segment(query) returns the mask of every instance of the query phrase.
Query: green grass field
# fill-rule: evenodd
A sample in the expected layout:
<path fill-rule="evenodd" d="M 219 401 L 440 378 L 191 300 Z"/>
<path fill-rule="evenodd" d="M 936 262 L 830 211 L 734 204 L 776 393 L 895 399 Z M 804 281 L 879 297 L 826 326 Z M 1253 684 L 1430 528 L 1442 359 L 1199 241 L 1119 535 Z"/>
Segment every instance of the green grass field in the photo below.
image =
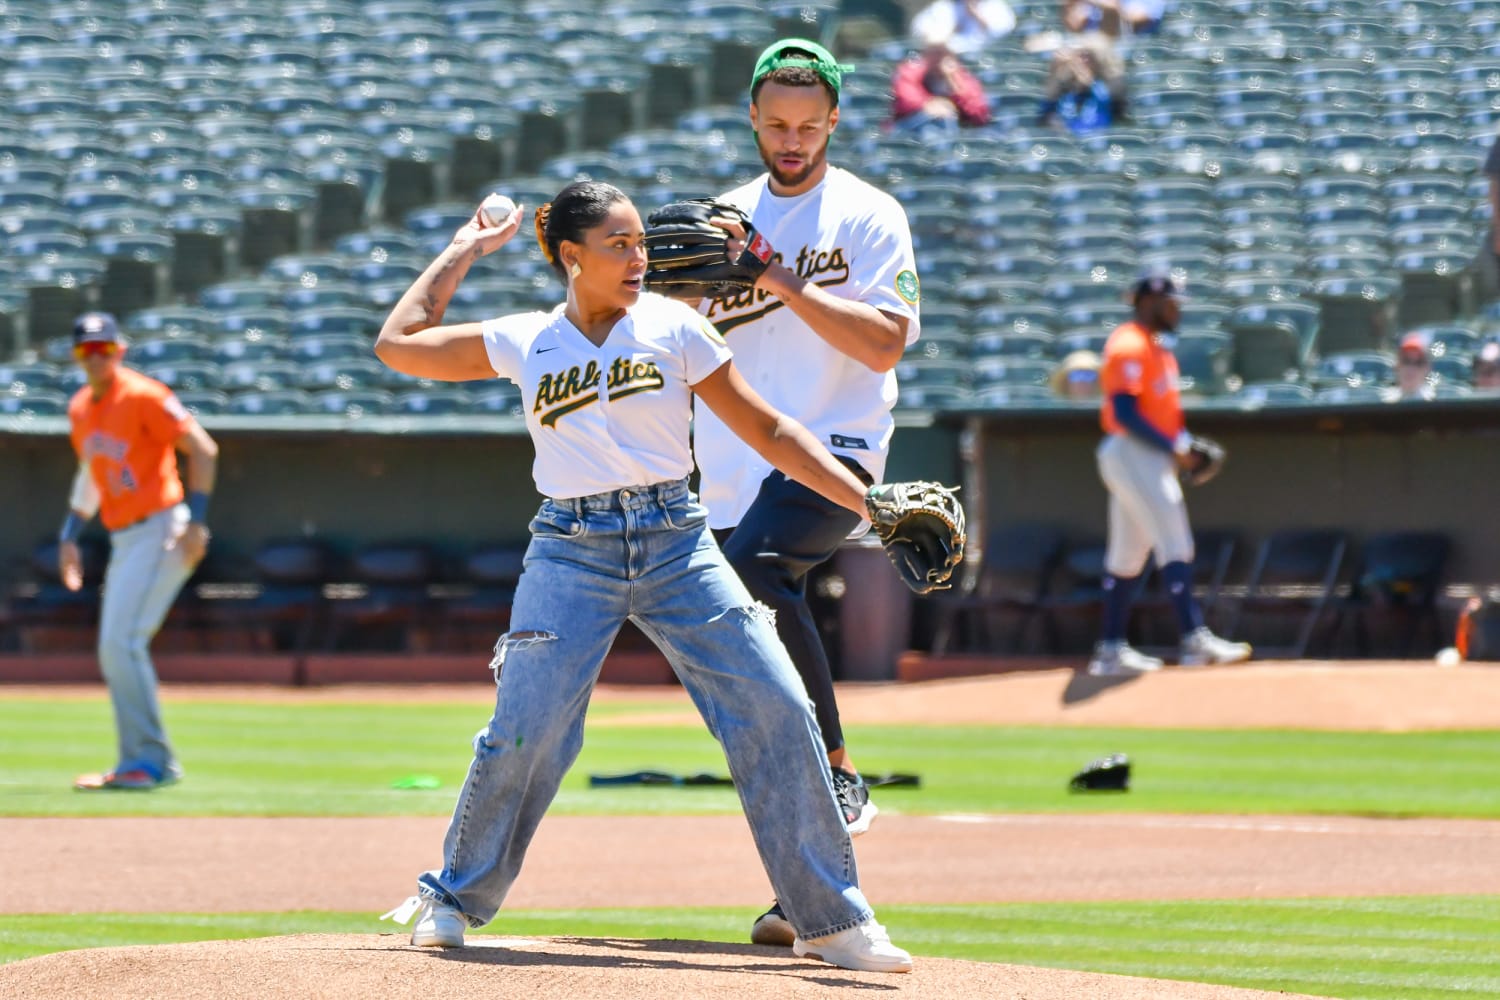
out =
<path fill-rule="evenodd" d="M 1500 817 L 1500 789 L 1493 780 L 1495 732 L 1392 734 L 1067 728 L 849 726 L 866 773 L 916 772 L 923 787 L 882 791 L 881 808 L 888 813 L 1091 811 Z M 1500 897 L 1468 896 L 1315 900 L 880 907 L 898 942 L 923 955 L 1091 970 L 1357 998 L 1500 996 L 1493 942 L 1500 939 Z M 486 721 L 483 705 L 171 703 L 167 719 L 190 777 L 182 785 L 151 795 L 79 795 L 68 788 L 73 774 L 106 766 L 113 734 L 106 700 L 59 701 L 28 697 L 0 701 L 0 816 L 171 815 L 447 815 L 469 759 L 469 739 Z M 701 726 L 623 726 L 604 724 L 624 714 L 661 711 L 663 704 L 597 705 L 582 755 L 554 808 L 560 812 L 681 814 L 738 810 L 732 791 L 720 788 L 588 788 L 587 775 L 645 769 L 726 774 L 721 754 Z M 368 914 L 292 913 L 225 915 L 0 916 L 0 962 L 71 948 L 318 932 L 371 933 L 391 929 Z M 493 932 L 744 941 L 748 915 L 738 909 L 507 912 Z M 1130 794 L 1104 797 L 1070 796 L 1066 778 L 1090 758 L 1112 751 L 1128 752 L 1135 763 Z M 437 789 L 397 790 L 392 783 L 413 774 L 435 777 Z"/>

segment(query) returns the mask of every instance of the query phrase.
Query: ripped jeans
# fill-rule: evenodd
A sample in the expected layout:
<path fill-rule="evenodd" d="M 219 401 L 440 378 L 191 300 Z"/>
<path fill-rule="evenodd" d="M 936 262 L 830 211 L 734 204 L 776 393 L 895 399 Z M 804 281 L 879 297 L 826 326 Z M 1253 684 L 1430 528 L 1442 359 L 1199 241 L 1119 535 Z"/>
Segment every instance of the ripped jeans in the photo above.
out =
<path fill-rule="evenodd" d="M 460 909 L 474 927 L 493 920 L 520 870 L 529 842 L 582 745 L 586 707 L 606 654 L 623 622 L 629 619 L 663 651 L 723 751 L 772 888 L 788 919 L 803 937 L 822 937 L 857 925 L 873 915 L 860 889 L 851 842 L 834 796 L 825 751 L 808 697 L 765 609 L 754 603 L 706 528 L 706 514 L 683 480 L 568 500 L 546 500 L 530 526 L 532 536 L 513 605 L 510 632 L 496 645 L 497 699 L 493 718 L 474 741 L 474 755 L 444 842 L 444 868 L 419 876 L 419 893 Z"/>

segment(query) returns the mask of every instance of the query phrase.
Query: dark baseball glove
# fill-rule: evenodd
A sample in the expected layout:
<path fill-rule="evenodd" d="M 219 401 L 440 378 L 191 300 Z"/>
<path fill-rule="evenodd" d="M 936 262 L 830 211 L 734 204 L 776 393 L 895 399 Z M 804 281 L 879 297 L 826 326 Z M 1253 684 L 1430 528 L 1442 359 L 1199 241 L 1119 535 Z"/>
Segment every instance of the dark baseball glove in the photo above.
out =
<path fill-rule="evenodd" d="M 1208 438 L 1192 436 L 1187 455 L 1187 463 L 1183 473 L 1185 481 L 1192 486 L 1202 485 L 1217 476 L 1221 470 L 1226 459 L 1226 450 L 1216 442 Z"/>
<path fill-rule="evenodd" d="M 677 298 L 728 297 L 752 287 L 768 267 L 773 253 L 770 243 L 755 229 L 747 215 L 736 207 L 709 199 L 695 199 L 670 203 L 648 216 L 645 237 L 648 259 L 645 285 L 651 291 Z M 716 218 L 738 221 L 745 229 L 744 248 L 731 258 L 729 247 L 730 233 L 712 221 Z"/>
<path fill-rule="evenodd" d="M 1127 791 L 1129 786 L 1130 762 L 1124 753 L 1115 753 L 1093 761 L 1072 777 L 1069 787 L 1071 791 Z"/>
<path fill-rule="evenodd" d="M 871 522 L 887 554 L 904 582 L 918 595 L 947 588 L 954 570 L 962 560 L 965 541 L 965 515 L 954 491 L 936 482 L 919 481 L 875 485 L 867 491 L 865 499 Z"/>

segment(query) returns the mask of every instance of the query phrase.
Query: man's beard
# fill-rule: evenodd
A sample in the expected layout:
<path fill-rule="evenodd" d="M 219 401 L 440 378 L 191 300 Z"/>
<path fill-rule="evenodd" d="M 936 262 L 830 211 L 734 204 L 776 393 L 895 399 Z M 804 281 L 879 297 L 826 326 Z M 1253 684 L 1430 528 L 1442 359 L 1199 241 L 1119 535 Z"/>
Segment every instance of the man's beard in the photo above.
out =
<path fill-rule="evenodd" d="M 802 168 L 794 173 L 788 173 L 775 165 L 776 155 L 767 151 L 765 147 L 758 144 L 759 154 L 771 177 L 779 186 L 791 188 L 800 185 L 819 167 L 825 162 L 827 147 L 826 142 L 817 152 L 805 158 Z"/>

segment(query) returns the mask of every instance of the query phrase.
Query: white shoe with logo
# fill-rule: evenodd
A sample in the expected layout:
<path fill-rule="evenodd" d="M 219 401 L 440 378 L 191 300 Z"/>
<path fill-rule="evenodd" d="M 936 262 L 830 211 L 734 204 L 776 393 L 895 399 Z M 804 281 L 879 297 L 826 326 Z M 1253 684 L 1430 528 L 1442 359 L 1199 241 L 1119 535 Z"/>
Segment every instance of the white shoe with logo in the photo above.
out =
<path fill-rule="evenodd" d="M 446 947 L 455 948 L 464 946 L 464 936 L 469 925 L 467 919 L 458 909 L 433 899 L 421 896 L 411 896 L 397 907 L 382 915 L 380 919 L 391 919 L 404 926 L 415 916 L 416 920 L 412 931 L 411 944 L 420 947 Z"/>
<path fill-rule="evenodd" d="M 1160 670 L 1163 666 L 1162 660 L 1142 653 L 1132 648 L 1123 640 L 1102 640 L 1096 644 L 1087 672 L 1093 676 L 1127 676 Z"/>
<path fill-rule="evenodd" d="M 812 957 L 846 969 L 859 971 L 903 973 L 912 971 L 913 963 L 910 954 L 892 943 L 886 930 L 872 917 L 860 925 L 829 936 L 805 940 L 799 936 L 793 941 L 793 953 L 799 957 Z"/>
<path fill-rule="evenodd" d="M 1229 641 L 1217 636 L 1204 625 L 1183 637 L 1180 645 L 1179 664 L 1185 667 L 1241 663 L 1252 658 L 1251 644 Z"/>

